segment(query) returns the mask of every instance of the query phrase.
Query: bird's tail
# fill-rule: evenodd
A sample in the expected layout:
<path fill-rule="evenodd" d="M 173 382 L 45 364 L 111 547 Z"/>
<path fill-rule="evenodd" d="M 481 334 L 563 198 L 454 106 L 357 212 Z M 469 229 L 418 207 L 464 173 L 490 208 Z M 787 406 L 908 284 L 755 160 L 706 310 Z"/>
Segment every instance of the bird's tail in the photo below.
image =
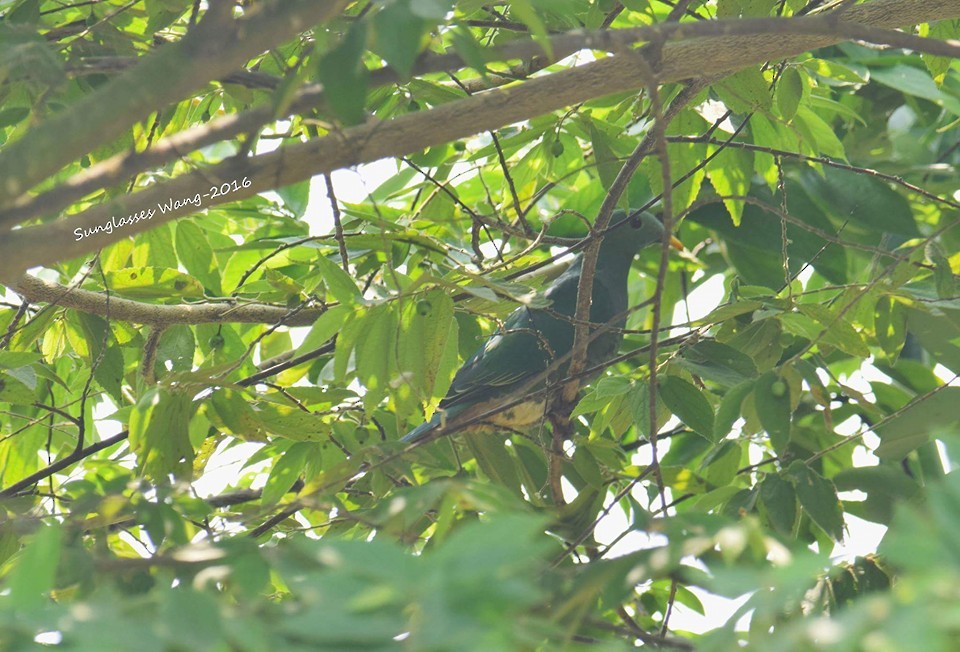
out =
<path fill-rule="evenodd" d="M 437 429 L 442 427 L 451 419 L 455 417 L 466 408 L 462 405 L 457 405 L 444 409 L 438 408 L 435 412 L 430 420 L 415 428 L 402 437 L 400 441 L 407 444 L 418 442 L 428 437 Z"/>
<path fill-rule="evenodd" d="M 436 428 L 440 425 L 440 419 L 438 415 L 434 415 L 432 419 L 420 425 L 413 429 L 401 438 L 401 442 L 406 444 L 415 443 L 425 438 Z"/>

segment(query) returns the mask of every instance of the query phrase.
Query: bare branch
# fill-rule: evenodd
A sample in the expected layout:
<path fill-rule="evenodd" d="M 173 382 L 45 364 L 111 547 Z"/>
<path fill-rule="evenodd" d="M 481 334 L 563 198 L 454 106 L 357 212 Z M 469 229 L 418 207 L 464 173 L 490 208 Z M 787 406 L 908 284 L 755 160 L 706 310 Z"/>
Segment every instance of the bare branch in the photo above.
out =
<path fill-rule="evenodd" d="M 337 241 L 341 258 L 341 264 L 344 271 L 349 274 L 349 257 L 345 242 L 342 224 L 340 207 L 335 192 L 332 177 L 328 172 L 324 177 L 334 222 L 335 237 Z"/>
<path fill-rule="evenodd" d="M 283 321 L 286 326 L 310 326 L 324 310 L 316 308 L 303 309 L 293 316 L 289 308 L 257 303 L 244 304 L 236 302 L 171 305 L 151 304 L 110 296 L 109 301 L 109 315 L 111 319 L 133 323 L 154 325 L 222 323 L 254 323 L 273 324 Z M 24 274 L 11 288 L 32 303 L 49 303 L 91 314 L 107 316 L 108 298 L 102 293 L 76 288 L 71 288 Z"/>

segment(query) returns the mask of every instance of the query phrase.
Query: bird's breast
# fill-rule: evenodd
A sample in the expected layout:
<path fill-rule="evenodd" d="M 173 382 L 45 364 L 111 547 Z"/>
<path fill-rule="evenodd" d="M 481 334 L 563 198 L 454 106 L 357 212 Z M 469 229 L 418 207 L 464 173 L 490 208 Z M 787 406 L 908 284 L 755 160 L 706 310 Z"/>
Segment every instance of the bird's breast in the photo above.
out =
<path fill-rule="evenodd" d="M 523 429 L 541 421 L 545 411 L 545 400 L 532 400 L 517 404 L 499 411 L 484 420 L 485 424 L 514 429 Z M 490 409 L 496 409 L 493 404 Z"/>

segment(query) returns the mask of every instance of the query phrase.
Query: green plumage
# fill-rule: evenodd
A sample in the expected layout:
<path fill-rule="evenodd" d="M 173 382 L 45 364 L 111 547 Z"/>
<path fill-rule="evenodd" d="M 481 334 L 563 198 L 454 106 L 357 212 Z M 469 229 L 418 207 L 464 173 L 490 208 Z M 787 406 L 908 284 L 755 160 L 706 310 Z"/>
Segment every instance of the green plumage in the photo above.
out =
<path fill-rule="evenodd" d="M 520 390 L 534 377 L 540 374 L 554 361 L 569 354 L 572 349 L 575 329 L 572 320 L 575 315 L 582 260 L 579 255 L 571 266 L 545 291 L 545 298 L 551 303 L 547 310 L 522 306 L 511 313 L 500 330 L 489 338 L 465 363 L 456 374 L 449 390 L 433 418 L 405 435 L 401 441 L 409 442 L 418 441 L 466 409 L 479 406 L 485 411 L 518 398 Z M 592 324 L 604 324 L 623 314 L 628 306 L 627 278 L 634 256 L 644 247 L 662 239 L 663 227 L 653 215 L 645 212 L 614 230 L 602 241 L 594 277 L 590 320 Z M 523 428 L 542 419 L 546 406 L 543 396 L 512 407 L 487 420 L 485 429 L 502 427 Z M 588 367 L 604 363 L 616 354 L 620 346 L 625 319 L 621 317 L 613 324 L 614 328 L 597 336 L 588 347 Z M 611 224 L 617 225 L 627 217 L 624 211 L 615 211 Z M 569 364 L 567 359 L 558 368 L 556 378 L 561 378 Z M 542 380 L 534 389 L 545 386 Z"/>

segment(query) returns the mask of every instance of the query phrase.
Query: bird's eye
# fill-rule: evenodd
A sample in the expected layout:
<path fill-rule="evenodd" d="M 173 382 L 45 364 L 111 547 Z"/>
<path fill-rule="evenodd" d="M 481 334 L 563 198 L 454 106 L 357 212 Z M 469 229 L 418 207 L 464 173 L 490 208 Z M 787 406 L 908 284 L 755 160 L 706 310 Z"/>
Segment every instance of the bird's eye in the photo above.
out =
<path fill-rule="evenodd" d="M 636 229 L 640 229 L 643 225 L 638 216 L 629 220 L 629 224 L 631 228 Z"/>

